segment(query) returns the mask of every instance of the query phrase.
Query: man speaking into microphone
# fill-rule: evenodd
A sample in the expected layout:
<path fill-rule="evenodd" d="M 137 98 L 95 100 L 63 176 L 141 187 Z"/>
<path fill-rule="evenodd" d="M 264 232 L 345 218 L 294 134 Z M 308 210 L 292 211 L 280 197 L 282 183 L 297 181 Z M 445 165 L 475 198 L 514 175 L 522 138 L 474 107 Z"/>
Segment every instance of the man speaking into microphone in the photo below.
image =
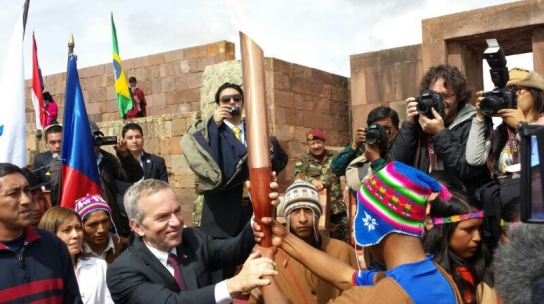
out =
<path fill-rule="evenodd" d="M 62 132 L 63 130 L 62 125 L 54 124 L 50 125 L 44 129 L 44 140 L 48 151 L 41 153 L 36 155 L 33 162 L 31 171 L 35 174 L 39 181 L 39 183 L 48 183 L 44 186 L 47 190 L 51 190 L 51 184 L 50 186 L 51 176 L 51 163 L 56 153 L 57 159 L 60 154 L 61 149 L 62 145 Z"/>

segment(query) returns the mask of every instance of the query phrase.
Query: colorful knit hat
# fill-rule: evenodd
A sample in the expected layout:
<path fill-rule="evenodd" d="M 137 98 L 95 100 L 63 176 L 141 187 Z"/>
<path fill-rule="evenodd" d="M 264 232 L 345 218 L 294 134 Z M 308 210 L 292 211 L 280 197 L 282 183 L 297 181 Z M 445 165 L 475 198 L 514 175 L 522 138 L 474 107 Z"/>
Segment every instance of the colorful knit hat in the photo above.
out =
<path fill-rule="evenodd" d="M 307 208 L 311 209 L 314 215 L 314 218 L 318 219 L 322 214 L 322 207 L 320 201 L 318 192 L 315 186 L 308 182 L 304 180 L 297 180 L 288 187 L 285 194 L 284 217 L 287 220 L 288 228 L 290 228 L 290 215 L 293 210 L 300 208 Z"/>
<path fill-rule="evenodd" d="M 87 216 L 94 211 L 101 210 L 106 211 L 110 218 L 112 225 L 114 234 L 117 234 L 117 230 L 113 221 L 112 216 L 112 211 L 107 202 L 99 195 L 88 195 L 75 201 L 75 210 L 80 216 L 83 222 Z"/>
<path fill-rule="evenodd" d="M 447 202 L 452 196 L 446 188 L 426 174 L 414 168 L 399 162 L 391 162 L 365 182 L 357 192 L 358 208 L 354 222 L 355 242 L 362 246 L 369 246 L 377 244 L 388 234 L 394 232 L 418 237 L 422 236 L 425 220 L 427 201 L 428 196 L 432 193 L 438 193 L 440 198 Z"/>

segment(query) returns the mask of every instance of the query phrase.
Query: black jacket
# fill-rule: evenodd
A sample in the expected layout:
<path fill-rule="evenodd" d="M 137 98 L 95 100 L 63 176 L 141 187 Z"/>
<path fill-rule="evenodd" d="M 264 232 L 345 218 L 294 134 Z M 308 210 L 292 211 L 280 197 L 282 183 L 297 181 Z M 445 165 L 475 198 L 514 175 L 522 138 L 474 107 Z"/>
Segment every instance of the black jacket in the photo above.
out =
<path fill-rule="evenodd" d="M 423 133 L 419 124 L 410 124 L 404 121 L 390 152 L 390 160 L 395 161 L 399 161 L 416 168 L 428 174 L 431 170 L 445 170 L 451 172 L 461 179 L 472 195 L 476 189 L 490 180 L 490 174 L 486 165 L 480 166 L 471 166 L 466 162 L 465 153 L 469 134 L 472 123 L 472 119 L 475 115 L 475 108 L 471 105 L 467 104 L 461 109 L 452 123 L 442 131 L 433 136 Z"/>
<path fill-rule="evenodd" d="M 144 174 L 143 170 L 138 161 L 130 154 L 124 157 L 120 157 L 118 158 L 112 154 L 101 149 L 100 152 L 103 157 L 98 167 L 100 178 L 103 196 L 112 210 L 112 217 L 118 231 L 118 234 L 124 237 L 128 236 L 130 230 L 126 216 L 121 213 L 121 209 L 117 200 L 117 192 L 118 194 L 116 180 L 120 180 L 133 183 L 141 180 Z"/>
<path fill-rule="evenodd" d="M 181 292 L 176 282 L 170 273 L 151 252 L 140 237 L 136 237 L 133 244 L 124 252 L 107 268 L 107 284 L 113 300 L 118 303 L 216 303 L 214 294 L 215 284 L 212 284 L 212 271 L 232 265 L 239 265 L 248 257 L 255 243 L 251 227 L 248 223 L 237 237 L 226 239 L 213 239 L 205 234 L 198 228 L 184 228 L 182 235 L 182 243 L 176 248 L 178 258 L 181 257 L 180 264 L 187 290 Z"/>
<path fill-rule="evenodd" d="M 52 153 L 49 151 L 37 154 L 34 159 L 31 170 L 35 174 L 40 183 L 48 182 L 45 186 L 46 189 L 49 190 L 51 189 L 51 185 L 49 183 L 51 178 L 50 174 L 51 163 L 52 159 Z"/>

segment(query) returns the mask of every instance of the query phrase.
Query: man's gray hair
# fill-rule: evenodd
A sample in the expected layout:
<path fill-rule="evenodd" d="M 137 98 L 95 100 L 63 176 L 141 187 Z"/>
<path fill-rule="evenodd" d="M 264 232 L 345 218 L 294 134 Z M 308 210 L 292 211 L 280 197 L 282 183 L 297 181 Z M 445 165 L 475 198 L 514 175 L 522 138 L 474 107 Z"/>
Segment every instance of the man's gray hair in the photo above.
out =
<path fill-rule="evenodd" d="M 165 189 L 173 190 L 169 184 L 161 180 L 151 179 L 147 179 L 139 182 L 131 186 L 126 192 L 123 199 L 124 201 L 124 206 L 129 220 L 134 219 L 137 223 L 141 223 L 143 219 L 143 215 L 141 211 L 141 199 L 149 196 L 156 193 L 160 190 Z"/>
<path fill-rule="evenodd" d="M 540 224 L 519 224 L 508 231 L 510 242 L 506 244 L 501 244 L 496 251 L 494 258 L 495 284 L 497 291 L 504 302 L 508 304 L 527 303 L 541 303 L 544 298 L 544 225 Z"/>

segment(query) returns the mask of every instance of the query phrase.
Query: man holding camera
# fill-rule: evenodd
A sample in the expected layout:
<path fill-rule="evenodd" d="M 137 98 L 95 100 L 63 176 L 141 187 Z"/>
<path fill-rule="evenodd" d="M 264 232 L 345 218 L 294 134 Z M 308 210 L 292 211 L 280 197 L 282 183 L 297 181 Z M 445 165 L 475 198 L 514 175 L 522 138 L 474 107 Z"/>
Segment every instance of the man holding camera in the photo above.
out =
<path fill-rule="evenodd" d="M 388 154 L 397 135 L 399 130 L 399 117 L 396 111 L 387 106 L 380 106 L 369 112 L 367 119 L 368 128 L 362 128 L 357 130 L 355 141 L 340 152 L 333 158 L 331 166 L 332 173 L 339 175 L 346 175 L 346 189 L 344 189 L 344 202 L 348 202 L 347 198 L 349 193 L 349 189 L 357 192 L 368 173 L 376 172 L 384 166 L 388 158 Z"/>
<path fill-rule="evenodd" d="M 97 163 L 100 176 L 102 195 L 112 210 L 112 218 L 120 236 L 127 237 L 130 231 L 127 217 L 121 213 L 120 207 L 117 201 L 117 189 L 116 180 L 134 183 L 142 179 L 144 175 L 143 170 L 138 161 L 129 152 L 126 142 L 122 137 L 118 136 L 116 142 L 112 142 L 113 137 L 109 136 L 105 138 L 95 122 L 90 121 L 91 131 L 93 135 L 95 144 L 95 151 L 97 158 Z M 117 157 L 101 148 L 97 143 L 112 145 L 117 155 Z M 102 141 L 97 139 L 102 137 Z"/>
<path fill-rule="evenodd" d="M 251 202 L 244 184 L 249 177 L 249 169 L 246 161 L 247 157 L 246 125 L 242 116 L 244 101 L 243 90 L 239 85 L 227 82 L 219 87 L 215 95 L 216 109 L 211 117 L 196 121 L 182 138 L 181 142 L 187 162 L 196 175 L 197 193 L 204 194 L 204 203 L 202 209 L 201 229 L 208 235 L 214 238 L 228 238 L 237 236 L 248 222 L 253 212 Z M 275 137 L 271 136 L 270 140 L 271 144 L 272 170 L 278 173 L 287 165 L 288 158 Z M 234 274 L 234 269 L 224 269 L 222 277 L 226 279 Z M 214 281 L 221 279 L 214 273 Z"/>
<path fill-rule="evenodd" d="M 489 180 L 489 172 L 486 166 L 472 166 L 466 163 L 465 154 L 467 142 L 472 120 L 476 113 L 475 107 L 467 103 L 472 95 L 465 78 L 456 67 L 448 65 L 441 65 L 430 68 L 421 81 L 419 90 L 421 95 L 418 99 L 411 97 L 407 99 L 406 119 L 401 128 L 390 153 L 390 158 L 415 167 L 424 172 L 429 173 L 434 170 L 445 170 L 457 175 L 466 185 L 470 193 Z"/>

